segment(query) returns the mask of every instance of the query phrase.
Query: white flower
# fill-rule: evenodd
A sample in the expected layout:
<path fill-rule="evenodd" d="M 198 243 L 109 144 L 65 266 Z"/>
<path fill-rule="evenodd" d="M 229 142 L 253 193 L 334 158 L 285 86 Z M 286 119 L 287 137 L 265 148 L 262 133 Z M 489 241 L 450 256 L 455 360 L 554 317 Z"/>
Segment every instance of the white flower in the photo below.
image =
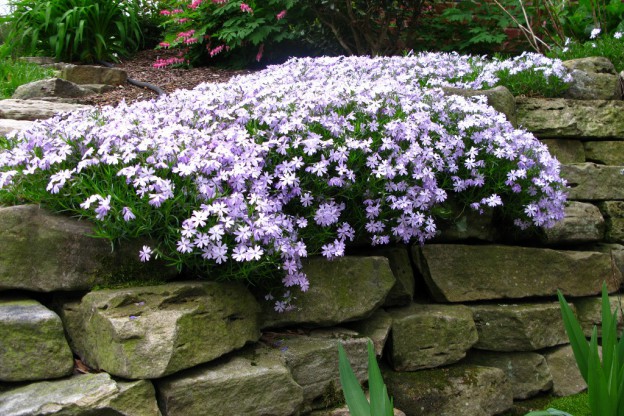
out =
<path fill-rule="evenodd" d="M 590 39 L 594 39 L 601 33 L 601 29 L 599 28 L 595 28 L 591 31 L 590 38 Z"/>
<path fill-rule="evenodd" d="M 622 38 L 623 34 L 624 33 L 617 31 L 619 32 L 614 32 L 616 33 L 612 36 L 616 39 L 618 39 Z"/>

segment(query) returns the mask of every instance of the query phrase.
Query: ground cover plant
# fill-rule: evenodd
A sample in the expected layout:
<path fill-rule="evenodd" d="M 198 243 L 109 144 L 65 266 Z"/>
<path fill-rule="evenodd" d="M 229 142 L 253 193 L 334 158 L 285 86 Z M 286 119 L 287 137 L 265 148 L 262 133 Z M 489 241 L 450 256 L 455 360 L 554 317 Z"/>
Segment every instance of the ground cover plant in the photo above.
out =
<path fill-rule="evenodd" d="M 53 75 L 53 70 L 42 68 L 41 66 L 24 62 L 16 61 L 9 59 L 0 59 L 0 98 L 10 98 L 18 86 L 38 80 L 50 77 Z"/>
<path fill-rule="evenodd" d="M 0 156 L 0 197 L 5 203 L 30 201 L 96 221 L 98 235 L 113 240 L 146 236 L 158 243 L 139 252 L 142 262 L 158 257 L 210 276 L 268 282 L 278 274 L 276 310 L 287 308 L 293 289 L 307 290 L 309 283 L 301 267 L 301 258 L 319 253 L 330 259 L 344 255 L 348 242 L 364 237 L 374 245 L 395 241 L 423 243 L 436 234 L 436 220 L 446 209 L 450 199 L 470 209 L 498 208 L 519 227 L 550 226 L 564 217 L 565 181 L 559 177 L 559 164 L 539 141 L 527 131 L 514 129 L 505 117 L 486 105 L 483 97 L 468 98 L 446 95 L 437 86 L 485 88 L 498 82 L 492 62 L 449 54 L 421 54 L 405 57 L 377 58 L 353 57 L 298 59 L 222 84 L 204 84 L 191 91 L 180 91 L 153 101 L 72 113 L 36 124 L 3 140 Z M 551 71 L 561 63 L 553 62 L 542 71 L 550 76 L 565 76 Z"/>

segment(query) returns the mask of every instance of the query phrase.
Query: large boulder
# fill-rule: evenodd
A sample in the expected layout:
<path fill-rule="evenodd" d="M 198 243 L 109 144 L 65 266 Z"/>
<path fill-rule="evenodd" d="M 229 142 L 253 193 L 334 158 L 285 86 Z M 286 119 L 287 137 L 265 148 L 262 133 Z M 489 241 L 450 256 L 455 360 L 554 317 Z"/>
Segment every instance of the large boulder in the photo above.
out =
<path fill-rule="evenodd" d="M 531 352 L 495 352 L 472 350 L 468 355 L 466 362 L 487 367 L 495 367 L 500 369 L 504 372 L 511 384 L 514 399 L 524 400 L 541 392 L 550 390 L 553 384 L 553 380 L 544 356 Z"/>
<path fill-rule="evenodd" d="M 76 84 L 75 83 L 58 78 L 50 78 L 48 79 L 40 80 L 21 85 L 16 89 L 11 98 L 14 99 L 21 99 L 25 100 L 46 97 L 69 98 L 80 98 L 94 93 L 91 90 L 83 88 Z"/>
<path fill-rule="evenodd" d="M 295 382 L 303 388 L 304 411 L 324 407 L 342 402 L 342 393 L 340 385 L 338 363 L 338 344 L 342 344 L 355 374 L 361 383 L 366 381 L 368 377 L 367 369 L 368 365 L 367 344 L 370 339 L 360 336 L 355 332 L 337 328 L 332 329 L 320 329 L 313 331 L 308 335 L 285 334 L 273 334 L 271 345 L 281 351 L 283 361 L 290 371 Z"/>
<path fill-rule="evenodd" d="M 582 163 L 586 162 L 586 156 L 583 144 L 580 140 L 560 139 L 542 139 L 541 142 L 547 146 L 549 153 L 555 157 L 561 164 Z"/>
<path fill-rule="evenodd" d="M 32 99 L 30 100 L 5 99 L 0 101 L 0 119 L 29 120 L 33 121 L 47 119 L 59 114 L 74 111 L 88 109 L 92 107 L 87 105 L 37 100 Z"/>
<path fill-rule="evenodd" d="M 611 255 L 604 253 L 585 251 L 570 251 L 523 247 L 496 245 L 484 245 L 478 246 L 442 244 L 427 244 L 422 247 L 414 246 L 413 251 L 415 260 L 435 300 L 443 302 L 460 302 L 491 299 L 518 298 L 556 295 L 558 289 L 569 296 L 588 296 L 599 293 L 603 280 L 608 282 L 610 291 L 617 290 L 622 275 L 618 269 L 613 270 Z"/>
<path fill-rule="evenodd" d="M 558 302 L 544 303 L 470 305 L 474 318 L 479 338 L 474 348 L 492 351 L 532 351 L 567 343 L 568 339 L 561 317 L 560 306 Z"/>
<path fill-rule="evenodd" d="M 44 381 L 31 384 L 6 391 L 0 393 L 0 413 L 4 416 L 41 416 L 53 414 L 67 416 L 103 415 L 146 416 L 160 416 L 161 414 L 157 404 L 153 385 L 148 381 L 123 382 L 114 380 L 106 373 L 80 375 L 57 381 Z"/>
<path fill-rule="evenodd" d="M 618 166 L 624 164 L 624 141 L 588 141 L 583 143 L 584 149 L 587 161 L 590 161 L 599 164 Z M 574 162 L 561 162 L 564 163 L 581 163 L 576 161 Z"/>
<path fill-rule="evenodd" d="M 565 217 L 551 228 L 544 229 L 544 242 L 548 244 L 574 244 L 600 241 L 604 238 L 605 230 L 605 221 L 601 213 L 599 208 L 595 205 L 588 203 L 574 201 L 570 201 L 565 208 Z"/>
<path fill-rule="evenodd" d="M 10 289 L 22 289 L 41 292 L 88 290 L 99 284 L 105 284 L 119 277 L 131 278 L 135 280 L 158 278 L 164 280 L 176 273 L 175 268 L 167 267 L 161 262 L 141 263 L 138 258 L 141 242 L 126 242 L 112 251 L 110 244 L 107 240 L 89 237 L 94 234 L 93 225 L 86 221 L 81 221 L 65 216 L 52 214 L 34 205 L 22 205 L 20 206 L 0 207 L 0 291 Z"/>
<path fill-rule="evenodd" d="M 210 361 L 259 338 L 258 317 L 259 307 L 253 297 L 243 285 L 212 282 L 182 282 L 155 286 L 104 290 L 91 292 L 84 296 L 79 304 L 67 303 L 62 312 L 62 317 L 70 337 L 74 350 L 89 367 L 103 370 L 117 376 L 132 379 L 150 379 L 160 377 Z"/>
<path fill-rule="evenodd" d="M 397 371 L 412 371 L 436 367 L 453 363 L 465 357 L 466 353 L 477 341 L 477 332 L 471 311 L 467 306 L 459 305 L 415 304 L 408 307 L 390 311 L 393 319 L 389 354 L 393 367 Z"/>
<path fill-rule="evenodd" d="M 318 257 L 307 259 L 304 263 L 304 271 L 307 275 L 310 283 L 308 291 L 297 295 L 295 302 L 296 309 L 280 313 L 275 311 L 270 303 L 264 303 L 263 328 L 296 325 L 329 326 L 365 318 L 371 315 L 377 308 L 383 304 L 389 292 L 396 282 L 387 258 L 383 257 L 342 257 L 329 261 L 323 258 Z"/>
<path fill-rule="evenodd" d="M 624 199 L 624 175 L 621 173 L 623 166 L 607 166 L 590 163 L 562 165 L 561 169 L 561 176 L 568 181 L 568 199 L 573 200 L 596 201 L 608 200 Z"/>
<path fill-rule="evenodd" d="M 563 65 L 568 69 L 572 79 L 569 89 L 565 91 L 564 96 L 565 98 L 581 100 L 607 100 L 620 99 L 619 84 L 619 76 L 610 60 L 604 57 L 588 57 L 564 61 Z"/>
<path fill-rule="evenodd" d="M 279 350 L 260 346 L 230 356 L 225 359 L 173 375 L 157 382 L 159 401 L 166 416 L 229 416 L 233 415 L 260 416 L 268 415 L 277 416 L 289 416 L 297 413 L 303 402 L 303 389 L 293 380 L 288 369 L 282 362 Z"/>
<path fill-rule="evenodd" d="M 566 345 L 551 349 L 543 353 L 548 365 L 553 381 L 552 394 L 556 396 L 567 396 L 577 394 L 585 390 L 587 386 L 578 369 L 573 351 L 570 345 Z"/>
<path fill-rule="evenodd" d="M 515 127 L 517 127 L 516 100 L 512 93 L 505 86 L 498 86 L 488 90 L 474 90 L 448 87 L 444 87 L 443 90 L 446 95 L 458 95 L 464 97 L 482 96 L 486 98 L 487 104 L 506 116 L 507 120 Z"/>
<path fill-rule="evenodd" d="M 53 312 L 34 300 L 0 298 L 0 364 L 0 381 L 16 381 L 39 380 L 58 378 L 71 374 L 74 362 L 72 353 L 65 337 L 61 319 Z"/>
<path fill-rule="evenodd" d="M 89 65 L 78 65 L 64 64 L 62 67 L 60 77 L 76 84 L 95 84 L 118 85 L 126 84 L 128 78 L 126 71 L 116 68 L 111 68 Z"/>
<path fill-rule="evenodd" d="M 518 120 L 519 125 L 533 133 L 540 138 L 583 138 L 588 139 L 597 138 L 606 139 L 610 138 L 617 139 L 624 139 L 624 118 L 620 117 L 624 110 L 624 101 L 614 100 L 569 100 L 561 98 L 555 98 L 551 99 L 518 97 L 516 100 Z"/>
<path fill-rule="evenodd" d="M 475 415 L 486 416 L 499 414 L 511 408 L 513 401 L 512 388 L 503 371 L 497 368 L 471 365 L 460 365 L 436 369 L 425 370 L 414 372 L 396 372 L 389 370 L 383 371 L 383 376 L 387 386 L 389 394 L 393 397 L 394 405 L 410 416 L 442 416 Z"/>

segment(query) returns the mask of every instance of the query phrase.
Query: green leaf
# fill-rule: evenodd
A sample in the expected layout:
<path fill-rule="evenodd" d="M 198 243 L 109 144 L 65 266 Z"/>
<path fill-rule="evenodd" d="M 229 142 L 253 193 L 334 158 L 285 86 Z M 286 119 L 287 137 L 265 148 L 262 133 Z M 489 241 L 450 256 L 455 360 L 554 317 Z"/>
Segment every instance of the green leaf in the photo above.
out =
<path fill-rule="evenodd" d="M 588 365 L 589 347 L 583 331 L 574 314 L 564 297 L 562 293 L 558 289 L 558 297 L 561 309 L 564 326 L 572 347 L 577 365 L 582 376 L 585 381 L 588 382 Z"/>
<path fill-rule="evenodd" d="M 370 411 L 370 406 L 361 387 L 359 382 L 356 377 L 346 356 L 344 349 L 340 343 L 338 344 L 339 360 L 339 366 L 340 380 L 346 402 L 352 416 L 371 416 Z"/>
<path fill-rule="evenodd" d="M 393 407 L 387 393 L 387 389 L 384 383 L 377 361 L 373 345 L 369 339 L 368 344 L 368 369 L 369 385 L 370 401 L 371 415 L 376 416 L 384 416 L 393 414 Z"/>

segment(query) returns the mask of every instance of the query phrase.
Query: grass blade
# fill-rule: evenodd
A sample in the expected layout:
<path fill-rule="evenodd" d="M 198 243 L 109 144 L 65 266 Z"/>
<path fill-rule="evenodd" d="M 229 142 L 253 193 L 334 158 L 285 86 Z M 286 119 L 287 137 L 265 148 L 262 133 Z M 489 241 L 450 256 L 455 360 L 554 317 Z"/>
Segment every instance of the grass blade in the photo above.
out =
<path fill-rule="evenodd" d="M 565 328 L 569 338 L 579 370 L 584 380 L 588 383 L 588 365 L 589 347 L 584 334 L 573 312 L 564 297 L 560 290 L 558 292 L 558 296 L 561 308 L 562 316 Z"/>
<path fill-rule="evenodd" d="M 352 369 L 345 352 L 341 344 L 338 344 L 339 360 L 339 366 L 340 380 L 343 390 L 344 397 L 350 412 L 352 416 L 370 416 L 370 406 L 361 387 L 359 382 Z"/>

